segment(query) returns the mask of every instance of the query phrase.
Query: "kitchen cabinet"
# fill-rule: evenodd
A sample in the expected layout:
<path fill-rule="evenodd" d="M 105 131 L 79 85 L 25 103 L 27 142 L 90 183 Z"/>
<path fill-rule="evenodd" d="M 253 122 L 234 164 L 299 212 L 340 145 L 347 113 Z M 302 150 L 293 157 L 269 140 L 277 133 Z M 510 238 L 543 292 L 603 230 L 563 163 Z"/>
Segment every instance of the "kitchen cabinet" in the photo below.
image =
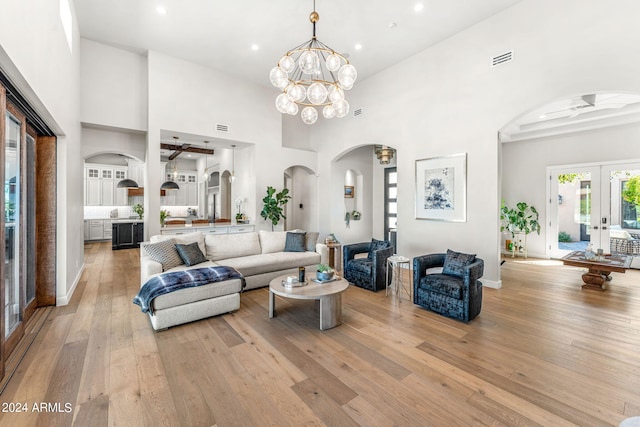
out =
<path fill-rule="evenodd" d="M 90 221 L 88 220 L 84 220 L 84 240 L 86 241 L 90 240 Z"/>
<path fill-rule="evenodd" d="M 85 196 L 85 206 L 124 206 L 128 205 L 126 189 L 117 188 L 117 185 L 120 180 L 127 178 L 127 169 L 123 166 L 104 165 L 94 164 L 85 164 L 85 180 L 84 184 Z"/>
<path fill-rule="evenodd" d="M 136 221 L 128 222 L 124 222 L 116 221 L 111 224 L 112 242 L 112 250 L 135 248 L 140 247 L 140 242 L 144 240 L 144 223 Z"/>
<path fill-rule="evenodd" d="M 103 220 L 89 220 L 89 240 L 104 240 L 104 225 Z"/>
<path fill-rule="evenodd" d="M 181 187 L 177 190 L 167 190 L 166 195 L 162 200 L 162 204 L 166 206 L 198 206 L 197 173 L 188 171 L 179 171 L 174 181 Z M 165 173 L 165 177 L 167 181 L 174 180 L 173 173 Z"/>

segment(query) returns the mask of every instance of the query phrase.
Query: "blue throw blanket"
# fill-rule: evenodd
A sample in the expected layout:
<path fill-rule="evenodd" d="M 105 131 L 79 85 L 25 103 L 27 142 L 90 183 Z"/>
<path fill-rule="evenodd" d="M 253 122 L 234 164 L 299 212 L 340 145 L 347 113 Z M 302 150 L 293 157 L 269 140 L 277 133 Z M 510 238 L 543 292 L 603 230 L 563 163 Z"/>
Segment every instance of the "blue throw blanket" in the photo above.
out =
<path fill-rule="evenodd" d="M 205 285 L 211 283 L 237 278 L 242 280 L 242 288 L 246 287 L 243 275 L 233 268 L 225 266 L 213 266 L 207 267 L 166 273 L 160 274 L 148 280 L 141 288 L 137 296 L 134 297 L 133 303 L 139 305 L 143 313 L 152 312 L 151 303 L 154 298 L 177 290 Z"/>

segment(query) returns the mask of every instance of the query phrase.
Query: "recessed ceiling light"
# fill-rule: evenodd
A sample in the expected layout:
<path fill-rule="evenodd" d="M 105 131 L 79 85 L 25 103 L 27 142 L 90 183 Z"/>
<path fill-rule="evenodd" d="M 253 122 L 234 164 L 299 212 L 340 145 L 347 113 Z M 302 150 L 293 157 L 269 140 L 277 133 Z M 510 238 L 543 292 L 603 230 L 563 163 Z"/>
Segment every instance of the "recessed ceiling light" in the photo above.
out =
<path fill-rule="evenodd" d="M 157 13 L 161 15 L 167 15 L 167 10 L 165 6 L 160 5 L 156 7 L 156 9 Z"/>
<path fill-rule="evenodd" d="M 541 119 L 543 119 L 547 117 L 546 114 L 542 114 L 538 117 Z"/>
<path fill-rule="evenodd" d="M 390 29 L 392 29 L 396 27 L 397 25 L 397 23 L 395 22 L 391 22 L 386 26 Z"/>
<path fill-rule="evenodd" d="M 414 7 L 414 11 L 417 12 L 419 12 L 423 10 L 424 6 L 424 4 L 422 3 L 416 3 Z"/>
<path fill-rule="evenodd" d="M 256 44 L 252 44 L 251 47 L 252 50 L 254 51 L 258 51 L 260 47 L 258 47 L 260 46 Z"/>
<path fill-rule="evenodd" d="M 359 43 L 358 43 L 353 47 L 357 50 L 361 50 L 362 49 L 362 45 Z"/>

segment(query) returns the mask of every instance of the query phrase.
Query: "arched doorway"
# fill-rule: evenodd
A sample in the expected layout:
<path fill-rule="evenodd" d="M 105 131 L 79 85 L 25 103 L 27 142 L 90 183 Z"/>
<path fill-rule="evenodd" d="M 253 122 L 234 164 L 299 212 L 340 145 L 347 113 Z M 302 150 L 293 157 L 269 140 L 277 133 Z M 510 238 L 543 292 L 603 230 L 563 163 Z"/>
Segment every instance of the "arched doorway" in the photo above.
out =
<path fill-rule="evenodd" d="M 638 156 L 635 146 L 636 136 L 640 129 L 637 113 L 640 109 L 640 96 L 635 94 L 617 93 L 584 93 L 550 102 L 520 115 L 500 130 L 501 161 L 501 197 L 510 207 L 521 201 L 537 207 L 542 228 L 540 236 L 532 232 L 527 239 L 528 255 L 542 258 L 557 257 L 568 251 L 559 240 L 568 240 L 577 250 L 586 246 L 586 241 L 593 241 L 597 247 L 608 248 L 610 225 L 625 227 L 621 213 L 625 208 L 629 217 L 631 210 L 624 206 L 620 196 L 625 180 L 636 175 Z M 500 248 L 505 251 L 504 236 Z"/>
<path fill-rule="evenodd" d="M 284 188 L 289 189 L 290 201 L 285 206 L 285 214 L 286 218 L 284 228 L 286 230 L 300 229 L 314 231 L 318 230 L 318 192 L 317 177 L 316 172 L 307 167 L 299 165 L 294 165 L 284 170 Z"/>

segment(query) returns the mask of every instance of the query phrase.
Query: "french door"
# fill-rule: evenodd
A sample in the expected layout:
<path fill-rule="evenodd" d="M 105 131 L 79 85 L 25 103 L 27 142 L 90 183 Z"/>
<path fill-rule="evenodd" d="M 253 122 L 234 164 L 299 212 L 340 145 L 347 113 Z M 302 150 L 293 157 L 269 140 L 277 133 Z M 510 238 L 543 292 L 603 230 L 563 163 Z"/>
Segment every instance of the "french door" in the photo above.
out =
<path fill-rule="evenodd" d="M 548 192 L 549 196 L 547 238 L 547 255 L 552 258 L 559 258 L 574 250 L 584 250 L 590 242 L 595 249 L 603 249 L 606 254 L 610 251 L 610 235 L 612 228 L 617 232 L 621 230 L 633 231 L 640 228 L 640 211 L 635 204 L 626 200 L 624 196 L 627 183 L 635 177 L 640 175 L 640 162 L 609 162 L 607 163 L 548 168 L 549 186 Z"/>

